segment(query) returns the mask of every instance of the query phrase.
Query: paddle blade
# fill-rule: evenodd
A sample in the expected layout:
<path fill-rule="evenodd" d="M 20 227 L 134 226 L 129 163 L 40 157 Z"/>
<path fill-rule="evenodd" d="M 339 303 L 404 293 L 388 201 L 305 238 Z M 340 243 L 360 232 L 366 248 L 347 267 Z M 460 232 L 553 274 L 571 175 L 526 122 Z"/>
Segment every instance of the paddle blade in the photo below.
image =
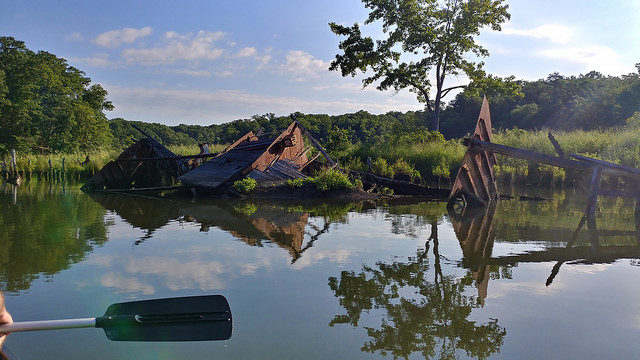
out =
<path fill-rule="evenodd" d="M 96 319 L 96 326 L 103 328 L 108 338 L 115 341 L 196 341 L 225 340 L 230 338 L 232 333 L 232 319 L 230 307 L 225 297 L 220 295 L 210 295 L 137 301 L 113 304 L 107 309 L 104 316 Z"/>

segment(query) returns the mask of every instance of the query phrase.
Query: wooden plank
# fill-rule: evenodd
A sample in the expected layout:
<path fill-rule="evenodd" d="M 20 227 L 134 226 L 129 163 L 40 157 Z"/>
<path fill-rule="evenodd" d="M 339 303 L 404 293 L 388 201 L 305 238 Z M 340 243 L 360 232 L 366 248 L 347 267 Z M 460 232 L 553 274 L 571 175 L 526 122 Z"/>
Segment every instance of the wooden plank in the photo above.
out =
<path fill-rule="evenodd" d="M 556 152 L 560 158 L 565 158 L 565 155 L 563 150 L 551 132 L 548 132 L 548 137 L 554 148 Z"/>
<path fill-rule="evenodd" d="M 161 186 L 159 187 L 136 188 L 111 189 L 106 189 L 96 190 L 97 192 L 112 193 L 130 193 L 150 191 L 171 190 L 177 190 L 187 188 L 184 186 Z"/>
<path fill-rule="evenodd" d="M 113 161 L 120 162 L 134 162 L 138 161 L 143 162 L 149 161 L 154 162 L 152 161 L 173 160 L 184 160 L 188 159 L 207 158 L 216 157 L 219 153 L 213 153 L 209 154 L 201 154 L 191 155 L 179 156 L 159 157 L 137 158 L 136 157 L 117 159 Z"/>
<path fill-rule="evenodd" d="M 551 248 L 540 251 L 536 251 L 515 255 L 510 255 L 488 259 L 487 264 L 492 265 L 509 265 L 521 263 L 532 263 L 558 261 L 564 262 L 582 260 L 593 263 L 609 263 L 619 259 L 636 259 L 640 258 L 640 247 L 633 245 L 612 245 L 595 248 L 595 250 L 590 246 L 583 246 L 567 248 Z"/>
<path fill-rule="evenodd" d="M 252 131 L 249 131 L 248 133 L 241 137 L 233 143 L 225 148 L 220 154 L 223 154 L 229 151 L 237 146 L 241 143 L 250 141 L 255 138 L 257 141 L 257 139 Z"/>
<path fill-rule="evenodd" d="M 570 157 L 575 159 L 581 161 L 593 164 L 595 166 L 599 166 L 604 167 L 603 171 L 607 172 L 608 170 L 617 172 L 619 171 L 624 173 L 628 172 L 635 175 L 640 175 L 640 169 L 633 168 L 613 163 L 597 159 L 586 157 L 581 155 L 573 154 L 569 154 Z"/>

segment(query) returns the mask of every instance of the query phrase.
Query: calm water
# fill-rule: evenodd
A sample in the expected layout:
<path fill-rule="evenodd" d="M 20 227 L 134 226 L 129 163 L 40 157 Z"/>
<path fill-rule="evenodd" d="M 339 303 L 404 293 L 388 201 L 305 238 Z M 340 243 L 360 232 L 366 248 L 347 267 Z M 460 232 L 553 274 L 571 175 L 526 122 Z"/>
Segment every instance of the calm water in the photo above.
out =
<path fill-rule="evenodd" d="M 375 358 L 446 359 L 485 358 L 508 359 L 635 359 L 640 349 L 640 267 L 633 201 L 613 200 L 601 202 L 596 223 L 601 236 L 597 239 L 583 227 L 574 241 L 570 241 L 580 221 L 586 198 L 576 193 L 549 193 L 550 201 L 503 201 L 494 209 L 461 217 L 448 214 L 444 203 L 380 204 L 292 203 L 286 204 L 188 200 L 175 201 L 125 196 L 88 196 L 75 187 L 32 182 L 17 188 L 0 183 L 0 283 L 15 321 L 100 316 L 110 303 L 141 299 L 222 293 L 229 301 L 234 319 L 233 337 L 227 342 L 148 343 L 110 342 L 99 328 L 11 334 L 5 344 L 22 359 L 366 359 Z"/>

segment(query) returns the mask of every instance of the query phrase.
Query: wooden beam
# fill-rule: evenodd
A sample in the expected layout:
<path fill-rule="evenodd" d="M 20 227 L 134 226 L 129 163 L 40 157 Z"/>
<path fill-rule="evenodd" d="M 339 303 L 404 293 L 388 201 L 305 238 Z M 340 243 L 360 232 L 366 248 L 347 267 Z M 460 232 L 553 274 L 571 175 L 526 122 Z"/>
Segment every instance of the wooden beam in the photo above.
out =
<path fill-rule="evenodd" d="M 632 168 L 604 161 L 573 154 L 568 155 L 571 157 L 579 160 L 570 159 L 568 158 L 564 159 L 532 151 L 525 150 L 476 139 L 464 139 L 463 144 L 474 150 L 481 151 L 488 151 L 494 153 L 515 157 L 534 162 L 542 163 L 559 167 L 586 170 L 592 169 L 596 167 L 602 167 L 602 174 L 640 179 L 640 169 Z"/>
<path fill-rule="evenodd" d="M 498 154 L 506 155 L 519 158 L 530 161 L 547 164 L 560 167 L 567 168 L 588 169 L 594 167 L 581 162 L 568 159 L 564 159 L 540 153 L 511 147 L 490 142 L 474 139 L 466 139 L 466 144 L 470 149 L 482 151 L 487 151 Z"/>
<path fill-rule="evenodd" d="M 548 137 L 554 148 L 556 152 L 560 158 L 565 158 L 565 155 L 563 150 L 551 132 L 548 132 Z"/>
<path fill-rule="evenodd" d="M 113 193 L 125 193 L 150 191 L 173 190 L 185 189 L 188 186 L 166 186 L 164 187 L 154 187 L 140 188 L 118 189 L 103 189 L 95 190 L 96 192 Z"/>
<path fill-rule="evenodd" d="M 129 162 L 152 161 L 175 160 L 193 159 L 198 158 L 207 158 L 214 157 L 218 156 L 218 153 L 213 153 L 209 154 L 188 155 L 182 156 L 163 157 L 143 158 L 135 158 L 133 157 L 131 158 L 117 159 L 113 161 L 117 162 Z"/>

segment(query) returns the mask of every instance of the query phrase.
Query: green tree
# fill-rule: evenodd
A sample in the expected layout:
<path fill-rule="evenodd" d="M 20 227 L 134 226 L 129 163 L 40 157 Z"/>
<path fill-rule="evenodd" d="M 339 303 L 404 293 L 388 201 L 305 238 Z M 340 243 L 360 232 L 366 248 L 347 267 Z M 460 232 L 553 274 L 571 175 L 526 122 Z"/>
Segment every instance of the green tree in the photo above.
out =
<path fill-rule="evenodd" d="M 494 30 L 501 30 L 501 24 L 511 17 L 503 0 L 361 0 L 371 10 L 365 24 L 381 21 L 385 38 L 375 41 L 370 37 L 363 37 L 358 22 L 349 27 L 333 23 L 328 24 L 334 33 L 348 38 L 340 42 L 339 47 L 342 51 L 331 64 L 330 70 L 340 70 L 343 76 L 355 76 L 359 71 L 368 75 L 363 81 L 364 87 L 377 82 L 377 90 L 393 89 L 397 91 L 406 88 L 417 94 L 418 100 L 425 103 L 425 107 L 431 118 L 431 129 L 439 132 L 439 120 L 443 98 L 453 90 L 468 87 L 477 92 L 487 88 L 489 92 L 518 91 L 518 87 L 512 82 L 513 76 L 504 80 L 484 73 L 482 62 L 470 60 L 468 55 L 472 54 L 479 58 L 488 56 L 488 51 L 476 42 L 475 38 L 482 27 L 489 26 Z M 456 85 L 445 87 L 447 76 L 465 74 L 471 81 L 469 85 Z M 430 98 L 431 87 L 435 87 L 435 99 Z"/>
<path fill-rule="evenodd" d="M 29 152 L 37 151 L 42 152 L 86 150 L 108 145 L 111 141 L 111 135 L 103 110 L 113 110 L 113 105 L 106 99 L 107 91 L 97 84 L 91 85 L 91 80 L 81 71 L 67 64 L 66 60 L 44 51 L 34 52 L 26 48 L 25 43 L 10 37 L 0 37 L 0 126 L 3 130 L 0 134 L 0 144 L 5 148 L 13 148 Z"/>

